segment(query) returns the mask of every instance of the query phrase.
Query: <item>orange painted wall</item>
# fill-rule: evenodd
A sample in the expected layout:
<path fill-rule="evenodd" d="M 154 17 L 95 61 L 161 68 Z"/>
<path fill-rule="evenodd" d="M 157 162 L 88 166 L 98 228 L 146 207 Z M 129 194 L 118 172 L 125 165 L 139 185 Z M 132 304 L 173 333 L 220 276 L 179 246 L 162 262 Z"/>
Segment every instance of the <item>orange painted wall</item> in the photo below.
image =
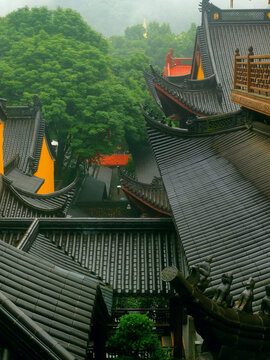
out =
<path fill-rule="evenodd" d="M 203 70 L 201 58 L 200 57 L 200 61 L 197 75 L 197 80 L 203 79 L 205 78 Z"/>
<path fill-rule="evenodd" d="M 0 124 L 0 174 L 4 174 L 4 169 L 3 152 L 3 137 L 4 127 L 4 123 L 3 120 Z"/>
<path fill-rule="evenodd" d="M 45 194 L 49 193 L 54 192 L 54 160 L 52 159 L 47 146 L 45 138 L 43 138 L 43 141 L 41 153 L 38 169 L 36 173 L 34 175 L 41 178 L 44 178 L 45 181 L 37 193 L 41 194 Z"/>

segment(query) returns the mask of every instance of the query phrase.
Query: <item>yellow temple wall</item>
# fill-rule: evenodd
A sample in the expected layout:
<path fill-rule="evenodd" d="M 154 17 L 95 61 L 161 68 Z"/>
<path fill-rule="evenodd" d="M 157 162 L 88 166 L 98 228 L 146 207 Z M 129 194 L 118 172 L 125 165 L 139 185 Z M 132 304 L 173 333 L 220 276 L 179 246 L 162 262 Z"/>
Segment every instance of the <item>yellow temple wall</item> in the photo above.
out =
<path fill-rule="evenodd" d="M 37 193 L 42 194 L 47 194 L 53 192 L 54 192 L 54 161 L 51 156 L 49 152 L 45 138 L 43 138 L 42 150 L 41 151 L 40 159 L 37 172 L 34 175 L 41 178 L 44 178 L 45 181 Z"/>
<path fill-rule="evenodd" d="M 197 76 L 197 80 L 200 80 L 205 78 L 204 75 L 202 64 L 201 57 L 200 59 L 199 67 L 198 69 Z"/>
<path fill-rule="evenodd" d="M 5 122 L 1 121 L 0 126 L 0 174 L 4 174 L 4 168 L 3 151 L 3 139 L 4 127 L 4 123 Z"/>

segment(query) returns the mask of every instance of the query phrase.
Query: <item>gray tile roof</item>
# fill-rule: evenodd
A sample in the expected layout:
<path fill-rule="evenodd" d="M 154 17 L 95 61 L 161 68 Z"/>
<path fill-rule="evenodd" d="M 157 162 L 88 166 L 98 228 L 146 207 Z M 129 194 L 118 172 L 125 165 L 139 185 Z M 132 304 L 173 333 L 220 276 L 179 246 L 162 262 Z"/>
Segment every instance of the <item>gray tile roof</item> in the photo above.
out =
<path fill-rule="evenodd" d="M 68 210 L 71 204 L 75 190 L 76 185 L 76 181 L 75 181 L 65 188 L 50 194 L 36 194 L 32 192 L 25 191 L 21 188 L 15 187 L 7 177 L 3 176 L 3 187 L 0 200 L 0 217 L 52 217 L 56 216 L 61 217 L 66 216 Z M 33 177 L 29 177 L 31 182 Z"/>
<path fill-rule="evenodd" d="M 110 287 L 102 285 L 100 278 L 93 274 L 87 269 L 83 267 L 77 262 L 68 254 L 62 249 L 58 247 L 42 234 L 38 233 L 35 239 L 30 247 L 25 251 L 37 257 L 52 263 L 68 271 L 76 272 L 76 273 L 88 276 L 95 282 L 99 285 L 103 296 L 104 301 L 107 307 L 108 312 L 111 313 L 112 307 L 112 290 Z"/>
<path fill-rule="evenodd" d="M 126 192 L 129 195 L 147 204 L 151 209 L 151 207 L 156 211 L 169 216 L 171 211 L 167 196 L 161 178 L 154 178 L 151 184 L 148 184 L 140 182 L 136 179 L 123 170 L 120 169 L 120 175 L 121 177 L 120 181 L 122 186 L 122 190 Z"/>
<path fill-rule="evenodd" d="M 177 103 L 181 106 L 188 108 L 190 111 L 199 116 L 219 114 L 224 112 L 223 105 L 221 101 L 221 96 L 220 91 L 217 90 L 216 84 L 212 77 L 207 79 L 195 81 L 197 82 L 187 80 L 184 84 L 180 85 L 173 84 L 173 83 L 159 75 L 156 71 L 153 71 L 153 75 L 152 80 L 149 74 L 146 80 L 149 88 L 151 84 L 155 84 L 155 90 L 158 95 L 160 91 L 159 88 L 164 92 L 177 101 Z"/>
<path fill-rule="evenodd" d="M 182 260 L 174 227 L 170 219 L 58 219 L 38 219 L 31 230 L 29 229 L 26 236 L 20 246 L 23 250 L 59 265 L 68 270 L 73 268 L 81 274 L 90 273 L 97 276 L 112 287 L 116 293 L 123 295 L 138 294 L 144 295 L 157 294 L 165 294 L 171 291 L 170 286 L 161 281 L 160 272 L 164 267 L 172 265 L 182 268 Z M 0 227 L 7 223 L 11 220 L 0 220 Z"/>
<path fill-rule="evenodd" d="M 42 109 L 28 106 L 7 106 L 7 113 L 8 116 L 4 128 L 4 141 L 3 145 L 4 165 L 5 165 L 13 158 L 17 155 L 19 155 L 19 159 L 18 168 L 23 172 L 33 174 L 37 169 L 41 151 L 43 138 L 45 133 L 45 123 L 42 117 L 41 110 Z"/>
<path fill-rule="evenodd" d="M 156 157 L 172 210 L 175 223 L 182 242 L 189 265 L 194 265 L 209 255 L 214 255 L 212 278 L 213 285 L 219 284 L 222 273 L 230 271 L 234 273 L 233 290 L 234 296 L 239 296 L 243 287 L 242 282 L 252 275 L 256 282 L 255 292 L 256 308 L 258 308 L 258 300 L 264 296 L 264 286 L 270 283 L 269 241 L 270 227 L 268 219 L 270 211 L 270 159 L 269 155 L 270 147 L 269 139 L 256 134 L 250 130 L 244 130 L 211 136 L 197 137 L 184 137 L 178 132 L 170 135 L 151 127 L 148 131 L 150 141 Z"/>
<path fill-rule="evenodd" d="M 44 183 L 44 179 L 34 176 L 27 175 L 17 168 L 13 168 L 12 170 L 8 172 L 8 174 L 5 173 L 7 178 L 11 181 L 13 186 L 29 192 L 32 192 L 36 193 L 42 185 Z"/>
<path fill-rule="evenodd" d="M 43 329 L 42 330 L 54 339 L 54 350 L 60 346 L 68 350 L 71 359 L 72 355 L 78 359 L 85 359 L 90 334 L 93 323 L 93 313 L 98 305 L 104 312 L 104 317 L 107 317 L 105 305 L 102 305 L 102 299 L 99 286 L 97 281 L 86 275 L 72 271 L 68 271 L 55 265 L 17 249 L 0 241 L 0 292 L 12 302 L 27 317 Z M 22 316 L 15 321 L 18 323 Z"/>
<path fill-rule="evenodd" d="M 205 0 L 202 0 L 202 25 L 197 28 L 197 36 L 204 74 L 206 78 L 203 82 L 200 80 L 195 81 L 195 88 L 192 89 L 188 80 L 184 82 L 181 80 L 180 84 L 171 84 L 169 79 L 158 79 L 157 75 L 153 78 L 149 74 L 146 78 L 147 84 L 159 106 L 161 97 L 157 101 L 158 92 L 154 85 L 155 82 L 161 88 L 182 107 L 187 107 L 191 113 L 201 116 L 231 112 L 239 110 L 239 106 L 231 102 L 230 98 L 230 94 L 233 84 L 233 68 L 234 52 L 237 47 L 240 51 L 240 55 L 246 56 L 248 53 L 248 49 L 251 45 L 255 54 L 269 54 L 270 22 L 267 16 L 269 9 L 257 10 L 222 10 Z M 209 78 L 215 74 L 217 83 L 208 88 L 206 85 Z M 218 14 L 219 18 L 214 21 L 214 14 Z"/>

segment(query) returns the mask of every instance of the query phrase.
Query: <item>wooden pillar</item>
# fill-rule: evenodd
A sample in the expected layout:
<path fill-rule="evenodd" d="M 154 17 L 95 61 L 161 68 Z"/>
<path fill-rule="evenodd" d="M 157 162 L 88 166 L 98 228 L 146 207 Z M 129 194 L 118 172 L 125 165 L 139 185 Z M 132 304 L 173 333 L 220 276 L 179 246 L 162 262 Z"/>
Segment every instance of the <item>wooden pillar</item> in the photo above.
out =
<path fill-rule="evenodd" d="M 230 8 L 233 8 L 233 0 L 230 0 Z"/>
<path fill-rule="evenodd" d="M 255 54 L 253 52 L 253 48 L 251 45 L 248 50 L 249 52 L 248 51 L 247 62 L 247 92 L 250 92 L 251 80 L 251 65 L 252 59 L 250 57 Z"/>
<path fill-rule="evenodd" d="M 180 360 L 184 357 L 183 348 L 182 338 L 183 336 L 183 304 L 180 297 L 176 296 L 171 299 L 170 305 L 171 325 L 174 335 L 174 360 Z"/>
<path fill-rule="evenodd" d="M 234 78 L 233 89 L 236 89 L 237 77 L 237 56 L 239 56 L 239 49 L 237 48 L 235 49 L 234 64 Z"/>

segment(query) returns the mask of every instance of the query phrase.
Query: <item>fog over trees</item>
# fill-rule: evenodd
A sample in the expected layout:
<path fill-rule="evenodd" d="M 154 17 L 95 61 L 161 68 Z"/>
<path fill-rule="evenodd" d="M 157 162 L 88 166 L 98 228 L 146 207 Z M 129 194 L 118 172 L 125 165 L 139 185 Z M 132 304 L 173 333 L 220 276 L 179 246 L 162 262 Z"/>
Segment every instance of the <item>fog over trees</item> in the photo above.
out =
<path fill-rule="evenodd" d="M 188 30 L 192 22 L 199 23 L 200 19 L 200 15 L 198 8 L 200 0 L 139 0 L 49 0 L 1 0 L 0 16 L 4 16 L 11 11 L 15 10 L 20 7 L 29 6 L 29 7 L 42 6 L 47 6 L 52 9 L 60 6 L 64 8 L 71 8 L 79 12 L 92 28 L 106 36 L 117 35 L 123 35 L 126 27 L 142 23 L 145 18 L 147 23 L 155 21 L 162 23 L 169 23 L 172 31 L 178 33 Z M 267 7 L 268 0 L 234 0 L 234 8 L 263 8 Z M 230 0 L 212 0 L 211 2 L 222 8 L 229 8 Z"/>

